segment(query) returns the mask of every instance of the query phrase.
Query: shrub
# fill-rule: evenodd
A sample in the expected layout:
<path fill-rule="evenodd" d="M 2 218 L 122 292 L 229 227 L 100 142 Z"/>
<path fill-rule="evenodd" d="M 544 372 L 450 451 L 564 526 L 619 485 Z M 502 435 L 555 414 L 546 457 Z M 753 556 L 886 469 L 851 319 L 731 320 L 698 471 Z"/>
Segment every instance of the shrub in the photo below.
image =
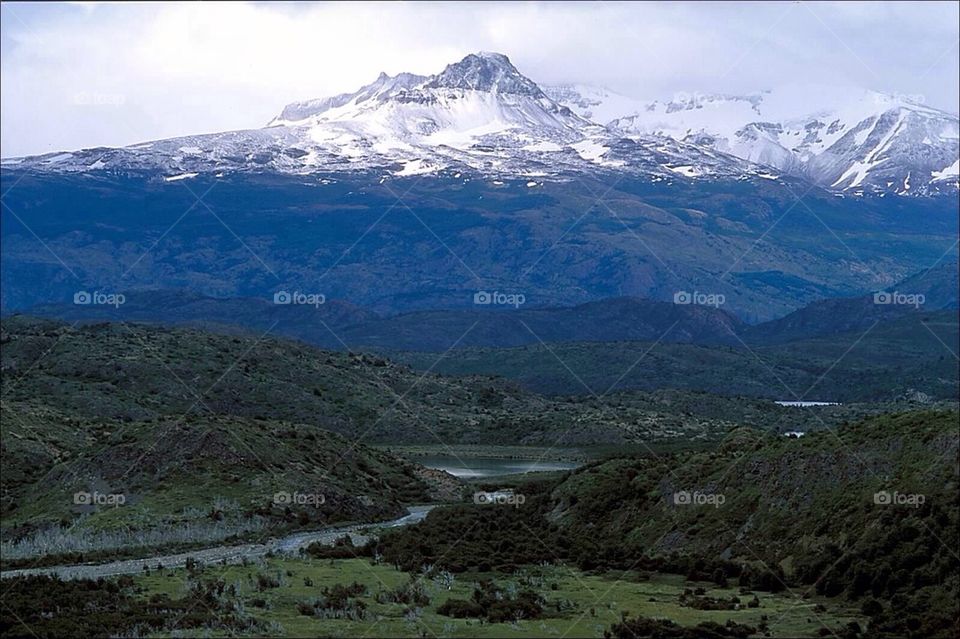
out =
<path fill-rule="evenodd" d="M 393 603 L 423 607 L 427 606 L 430 602 L 430 598 L 423 583 L 413 578 L 395 589 L 378 593 L 377 600 L 380 603 Z"/>
<path fill-rule="evenodd" d="M 437 609 L 437 614 L 455 618 L 480 618 L 485 616 L 485 612 L 482 606 L 472 601 L 460 599 L 449 599 Z"/>

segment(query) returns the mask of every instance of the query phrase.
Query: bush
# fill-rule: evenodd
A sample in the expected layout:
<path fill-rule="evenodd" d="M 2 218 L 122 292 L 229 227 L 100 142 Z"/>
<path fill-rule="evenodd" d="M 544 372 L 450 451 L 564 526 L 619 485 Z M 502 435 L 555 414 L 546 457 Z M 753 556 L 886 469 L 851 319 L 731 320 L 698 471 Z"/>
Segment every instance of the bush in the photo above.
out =
<path fill-rule="evenodd" d="M 865 600 L 861 606 L 861 613 L 866 616 L 871 617 L 879 615 L 883 610 L 883 605 L 875 599 L 872 598 Z"/>
<path fill-rule="evenodd" d="M 411 578 L 407 582 L 392 590 L 378 593 L 377 600 L 380 603 L 394 603 L 419 607 L 424 607 L 430 604 L 430 598 L 426 590 L 424 585 L 421 581 Z"/>
<path fill-rule="evenodd" d="M 475 602 L 461 599 L 449 599 L 437 609 L 437 614 L 455 618 L 480 618 L 485 616 L 485 612 L 484 608 Z"/>
<path fill-rule="evenodd" d="M 275 577 L 261 573 L 256 574 L 256 586 L 258 591 L 262 592 L 268 589 L 276 588 L 280 586 L 280 581 Z"/>
<path fill-rule="evenodd" d="M 229 635 L 246 634 L 263 634 L 267 629 L 242 613 L 239 603 L 232 599 L 231 589 L 224 586 L 222 579 L 191 583 L 191 592 L 181 598 L 174 599 L 167 595 L 156 594 L 147 599 L 133 597 L 114 580 L 61 580 L 44 576 L 14 578 L 4 584 L 9 587 L 4 596 L 4 604 L 0 609 L 0 630 L 4 637 L 24 636 L 24 625 L 30 629 L 29 637 L 78 637 L 168 635 L 175 630 L 194 635 L 207 634 L 203 629 L 216 629 Z"/>
<path fill-rule="evenodd" d="M 687 627 L 681 626 L 670 620 L 641 617 L 632 618 L 626 617 L 621 622 L 613 624 L 604 634 L 604 639 L 637 639 L 649 637 L 654 637 L 658 639 L 746 639 L 757 632 L 757 628 L 728 621 L 725 626 L 714 622 L 705 622 L 693 627 Z"/>
<path fill-rule="evenodd" d="M 337 584 L 331 587 L 325 587 L 321 592 L 321 596 L 314 602 L 299 602 L 296 607 L 301 615 L 318 617 L 324 619 L 348 619 L 356 621 L 364 619 L 366 615 L 366 603 L 357 598 L 368 593 L 366 586 L 357 582 L 347 585 Z"/>
<path fill-rule="evenodd" d="M 542 617 L 544 601 L 540 595 L 528 589 L 517 593 L 506 591 L 490 580 L 483 580 L 476 587 L 470 601 L 459 599 L 449 599 L 437 609 L 439 614 L 456 618 L 485 618 L 492 623 L 511 622 L 522 619 L 534 619 Z"/>

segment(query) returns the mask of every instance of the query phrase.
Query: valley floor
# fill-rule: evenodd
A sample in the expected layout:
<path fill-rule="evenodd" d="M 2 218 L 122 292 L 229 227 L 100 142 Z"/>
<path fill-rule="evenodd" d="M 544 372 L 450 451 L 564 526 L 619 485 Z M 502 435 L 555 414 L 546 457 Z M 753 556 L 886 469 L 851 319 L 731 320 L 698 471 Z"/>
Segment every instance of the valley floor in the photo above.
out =
<path fill-rule="evenodd" d="M 676 575 L 653 575 L 649 581 L 636 581 L 637 573 L 590 574 L 562 566 L 530 567 L 520 575 L 482 574 L 457 576 L 451 587 L 424 580 L 431 601 L 416 614 L 407 613 L 409 606 L 394 603 L 378 604 L 374 593 L 400 587 L 410 576 L 389 566 L 373 565 L 367 560 L 266 560 L 262 566 L 211 567 L 210 572 L 223 578 L 226 583 L 248 584 L 259 572 L 285 575 L 282 585 L 259 594 L 267 604 L 263 611 L 247 606 L 253 616 L 278 624 L 287 636 L 396 637 L 519 637 L 542 636 L 569 637 L 598 637 L 625 612 L 643 616 L 672 619 L 683 627 L 710 620 L 724 625 L 728 619 L 755 627 L 766 621 L 774 637 L 814 636 L 821 627 L 838 628 L 854 620 L 864 623 L 848 605 L 815 598 L 806 599 L 788 594 L 757 593 L 761 607 L 748 609 L 745 604 L 753 595 L 743 596 L 736 587 L 718 588 L 713 584 L 691 583 Z M 438 614 L 436 609 L 449 598 L 470 599 L 475 580 L 491 578 L 501 585 L 514 584 L 520 589 L 527 580 L 547 599 L 544 618 L 508 623 L 483 623 L 476 620 L 454 619 Z M 322 587 L 355 582 L 365 585 L 369 595 L 360 598 L 368 605 L 368 617 L 361 621 L 313 618 L 297 613 L 296 604 L 316 596 Z M 680 605 L 677 600 L 686 588 L 704 587 L 710 596 L 727 599 L 738 596 L 744 602 L 741 611 L 703 611 Z M 137 577 L 145 598 L 158 592 L 176 596 L 186 587 L 186 571 L 178 570 Z M 818 603 L 825 606 L 827 612 L 813 612 Z M 248 591 L 246 599 L 257 598 L 257 593 Z M 309 579 L 314 586 L 304 586 L 304 579 Z"/>
<path fill-rule="evenodd" d="M 623 615 L 671 619 L 684 627 L 706 622 L 746 624 L 771 637 L 816 636 L 821 628 L 840 629 L 853 620 L 864 626 L 864 619 L 843 602 L 788 592 L 777 594 L 757 592 L 758 607 L 746 606 L 754 596 L 735 587 L 719 588 L 715 584 L 688 582 L 682 576 L 631 572 L 589 573 L 559 565 L 524 567 L 515 574 L 485 573 L 461 574 L 447 580 L 418 577 L 429 602 L 416 605 L 389 602 L 385 594 L 400 591 L 412 576 L 392 567 L 362 559 L 345 560 L 264 558 L 242 565 L 220 565 L 147 571 L 127 582 L 126 588 L 139 602 L 156 601 L 164 594 L 174 601 L 190 594 L 198 582 L 219 580 L 230 594 L 218 596 L 218 603 L 200 601 L 190 620 L 227 601 L 240 604 L 253 635 L 365 637 L 599 637 Z M 544 599 L 542 618 L 496 623 L 474 619 L 457 619 L 439 614 L 438 609 L 449 599 L 469 600 L 480 579 L 492 579 L 505 590 L 532 589 Z M 323 618 L 315 612 L 302 612 L 303 604 L 315 602 L 325 589 L 357 583 L 363 593 L 347 601 L 365 611 L 359 618 Z M 703 587 L 706 596 L 728 601 L 736 597 L 741 603 L 736 610 L 699 610 L 681 603 L 682 593 Z M 145 634 L 149 636 L 170 636 L 198 631 L 185 628 Z M 330 609 L 324 614 L 336 616 Z M 238 634 L 235 628 L 226 634 Z"/>

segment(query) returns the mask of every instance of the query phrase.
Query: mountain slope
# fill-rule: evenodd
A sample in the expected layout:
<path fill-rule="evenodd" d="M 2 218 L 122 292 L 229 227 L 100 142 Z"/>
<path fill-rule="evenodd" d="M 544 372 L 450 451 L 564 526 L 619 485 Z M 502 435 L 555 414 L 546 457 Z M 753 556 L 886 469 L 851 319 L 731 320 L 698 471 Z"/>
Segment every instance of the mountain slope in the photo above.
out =
<path fill-rule="evenodd" d="M 798 203 L 792 192 L 802 192 L 803 184 L 769 180 L 717 183 L 678 176 L 658 182 L 610 173 L 565 181 L 474 179 L 469 177 L 397 178 L 353 172 L 302 176 L 268 174 L 206 175 L 170 183 L 156 181 L 151 175 L 131 176 L 5 172 L 0 177 L 11 213 L 0 218 L 1 304 L 5 312 L 45 303 L 70 303 L 80 290 L 187 289 L 206 296 L 271 299 L 279 290 L 315 292 L 384 314 L 427 309 L 473 308 L 473 295 L 480 290 L 523 293 L 527 306 L 570 306 L 612 297 L 629 296 L 671 302 L 679 291 L 723 294 L 723 309 L 750 323 L 779 317 L 814 300 L 880 290 L 933 263 L 951 248 L 957 232 L 955 208 L 946 198 L 844 198 L 816 189 Z M 826 225 L 839 238 L 822 241 Z"/>
<path fill-rule="evenodd" d="M 247 535 L 266 536 L 297 527 L 317 528 L 340 522 L 379 520 L 402 516 L 405 504 L 429 502 L 440 498 L 458 483 L 451 478 L 313 426 L 270 419 L 203 414 L 180 417 L 164 415 L 144 420 L 122 421 L 38 402 L 4 402 L 2 505 L 4 561 L 27 561 L 38 555 L 59 555 L 68 562 L 84 561 L 99 553 L 140 551 L 171 545 L 210 544 Z M 104 500 L 77 501 L 76 494 L 103 495 Z M 108 495 L 122 495 L 122 503 L 107 502 Z M 310 501 L 276 495 L 310 495 Z"/>
<path fill-rule="evenodd" d="M 405 73 L 401 73 L 395 76 L 390 76 L 382 72 L 374 82 L 364 86 L 356 92 L 339 94 L 335 96 L 293 103 L 286 106 L 278 116 L 269 122 L 267 126 L 274 126 L 285 125 L 302 120 L 351 103 L 358 104 L 367 100 L 379 98 L 388 95 L 399 89 L 409 89 L 426 81 L 428 77 Z"/>
<path fill-rule="evenodd" d="M 927 106 L 910 98 L 852 89 L 790 85 L 777 90 L 747 95 L 679 95 L 668 101 L 643 102 L 591 87 L 558 87 L 546 89 L 549 95 L 581 114 L 630 135 L 663 135 L 720 150 L 753 162 L 768 165 L 786 174 L 804 177 L 822 186 L 853 193 L 887 192 L 901 195 L 955 193 L 957 186 L 956 162 L 960 152 L 957 116 Z"/>

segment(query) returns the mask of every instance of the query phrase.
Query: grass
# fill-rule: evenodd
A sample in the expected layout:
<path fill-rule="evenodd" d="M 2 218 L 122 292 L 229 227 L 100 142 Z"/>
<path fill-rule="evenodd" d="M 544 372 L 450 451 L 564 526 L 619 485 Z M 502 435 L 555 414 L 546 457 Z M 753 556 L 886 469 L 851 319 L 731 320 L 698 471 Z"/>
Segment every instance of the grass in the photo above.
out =
<path fill-rule="evenodd" d="M 425 579 L 431 600 L 415 619 L 408 614 L 406 605 L 376 602 L 376 592 L 397 588 L 409 579 L 409 574 L 361 559 L 346 560 L 272 559 L 254 566 L 211 566 L 204 569 L 203 578 L 218 576 L 228 584 L 241 584 L 241 596 L 248 612 L 261 621 L 275 623 L 290 637 L 324 636 L 355 637 L 387 636 L 396 637 L 528 637 L 533 636 L 598 637 L 627 610 L 634 615 L 671 619 L 680 624 L 692 626 L 704 621 L 724 623 L 729 619 L 756 627 L 766 620 L 774 637 L 812 636 L 825 625 L 836 629 L 855 619 L 863 626 L 864 622 L 847 603 L 816 597 L 803 599 L 790 594 L 757 593 L 761 607 L 729 611 L 702 611 L 680 605 L 678 598 L 685 588 L 704 587 L 709 596 L 723 598 L 738 596 L 745 604 L 753 595 L 741 595 L 737 588 L 718 588 L 714 584 L 686 582 L 682 576 L 654 574 L 646 581 L 639 581 L 637 572 L 592 574 L 561 566 L 528 567 L 517 575 L 482 573 L 458 576 L 450 588 Z M 545 618 L 511 623 L 492 624 L 440 616 L 435 610 L 449 598 L 470 599 L 476 579 L 492 578 L 499 584 L 519 584 L 524 575 L 546 599 Z M 355 582 L 365 585 L 368 593 L 360 598 L 367 604 L 368 617 L 361 621 L 319 619 L 299 614 L 296 603 L 317 598 L 322 587 Z M 183 596 L 187 581 L 186 570 L 171 570 L 136 577 L 143 598 L 162 592 L 174 597 Z M 258 574 L 283 575 L 280 586 L 258 593 L 252 582 Z M 252 601 L 263 598 L 266 608 L 253 607 Z M 817 603 L 825 607 L 825 611 L 813 612 Z M 557 612 L 557 602 L 561 602 L 562 612 Z"/>

